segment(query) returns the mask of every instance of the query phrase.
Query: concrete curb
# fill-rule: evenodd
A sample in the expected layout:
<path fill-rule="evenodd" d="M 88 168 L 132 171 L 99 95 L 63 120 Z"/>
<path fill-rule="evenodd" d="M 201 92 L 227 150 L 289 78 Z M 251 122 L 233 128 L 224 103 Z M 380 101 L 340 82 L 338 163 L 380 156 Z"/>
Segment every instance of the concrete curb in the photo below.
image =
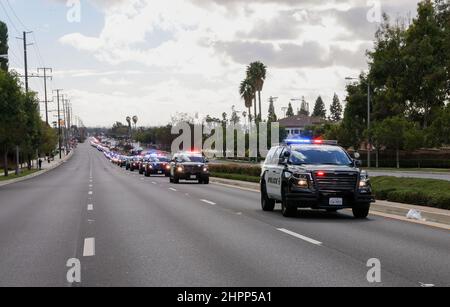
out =
<path fill-rule="evenodd" d="M 441 228 L 450 230 L 450 212 L 449 210 L 420 206 L 399 203 L 377 200 L 376 203 L 371 205 L 371 214 L 378 215 L 399 220 Z M 247 182 L 213 177 L 211 180 L 212 183 L 241 189 L 259 193 L 259 184 L 257 183 Z M 425 221 L 422 221 L 407 219 L 406 216 L 409 210 L 416 210 L 420 211 Z"/>
<path fill-rule="evenodd" d="M 27 180 L 41 175 L 46 173 L 60 166 L 68 160 L 73 156 L 74 150 L 72 150 L 69 154 L 53 165 L 47 169 L 42 170 L 26 176 L 1 182 L 0 183 L 0 187 L 1 187 L 12 184 Z"/>

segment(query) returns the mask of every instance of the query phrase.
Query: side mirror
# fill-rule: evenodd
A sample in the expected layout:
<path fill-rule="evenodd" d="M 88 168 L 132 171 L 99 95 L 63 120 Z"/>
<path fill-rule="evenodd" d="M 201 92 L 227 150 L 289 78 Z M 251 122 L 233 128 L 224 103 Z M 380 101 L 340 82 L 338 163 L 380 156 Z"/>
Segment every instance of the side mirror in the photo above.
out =
<path fill-rule="evenodd" d="M 209 161 L 210 160 L 206 159 L 205 158 L 204 163 L 209 163 Z"/>
<path fill-rule="evenodd" d="M 361 158 L 360 157 L 360 156 L 359 152 L 355 152 L 354 154 L 354 158 L 357 159 Z"/>
<path fill-rule="evenodd" d="M 354 163 L 356 167 L 361 167 L 362 165 L 362 161 L 360 160 L 354 160 Z"/>
<path fill-rule="evenodd" d="M 280 157 L 279 160 L 278 164 L 281 165 L 287 165 L 287 159 L 284 157 Z"/>

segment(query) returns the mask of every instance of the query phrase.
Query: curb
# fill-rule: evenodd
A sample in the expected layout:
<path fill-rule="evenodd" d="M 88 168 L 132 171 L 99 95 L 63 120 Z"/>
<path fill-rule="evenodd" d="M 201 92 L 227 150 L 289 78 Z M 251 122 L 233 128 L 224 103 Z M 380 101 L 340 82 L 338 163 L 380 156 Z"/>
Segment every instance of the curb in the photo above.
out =
<path fill-rule="evenodd" d="M 371 214 L 404 221 L 450 230 L 450 210 L 441 209 L 422 206 L 413 205 L 377 200 L 376 203 L 371 205 Z M 257 193 L 259 193 L 259 184 L 255 183 L 233 180 L 214 177 L 210 179 L 212 183 L 225 186 L 237 188 Z M 425 221 L 407 219 L 406 216 L 409 210 L 416 210 L 420 211 Z"/>
<path fill-rule="evenodd" d="M 49 168 L 44 170 L 38 171 L 32 174 L 22 177 L 5 181 L 1 182 L 0 183 L 0 187 L 1 187 L 12 184 L 27 180 L 41 175 L 46 173 L 60 166 L 68 160 L 73 156 L 74 150 L 72 150 L 69 154 L 53 165 Z"/>

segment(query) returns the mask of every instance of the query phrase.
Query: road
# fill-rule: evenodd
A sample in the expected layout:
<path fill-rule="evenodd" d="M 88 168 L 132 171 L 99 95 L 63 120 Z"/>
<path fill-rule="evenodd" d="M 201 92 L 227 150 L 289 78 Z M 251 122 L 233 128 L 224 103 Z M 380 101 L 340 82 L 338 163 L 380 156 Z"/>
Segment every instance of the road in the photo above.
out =
<path fill-rule="evenodd" d="M 330 286 L 419 286 L 423 283 L 450 287 L 450 235 L 446 230 L 373 216 L 366 220 L 354 220 L 348 212 L 332 214 L 302 211 L 297 218 L 287 219 L 281 216 L 280 212 L 266 213 L 259 210 L 259 193 L 218 185 L 170 184 L 167 178 L 147 178 L 112 165 L 98 151 L 82 143 L 68 162 L 42 176 L 0 188 L 0 286 L 72 286 L 66 281 L 67 259 L 78 258 L 81 262 L 81 283 L 76 286 Z M 366 277 L 368 269 L 366 261 L 374 257 L 381 261 L 381 283 L 369 284 Z"/>

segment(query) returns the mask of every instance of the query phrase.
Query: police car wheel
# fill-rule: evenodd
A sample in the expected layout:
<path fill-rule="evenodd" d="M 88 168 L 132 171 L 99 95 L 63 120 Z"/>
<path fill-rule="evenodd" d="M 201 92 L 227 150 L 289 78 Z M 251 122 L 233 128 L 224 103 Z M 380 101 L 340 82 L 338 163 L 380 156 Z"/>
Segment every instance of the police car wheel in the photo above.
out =
<path fill-rule="evenodd" d="M 275 200 L 270 199 L 267 194 L 266 185 L 264 181 L 261 186 L 261 206 L 263 211 L 267 211 L 269 212 L 274 210 L 275 204 Z"/>
<path fill-rule="evenodd" d="M 179 178 L 175 176 L 173 179 L 173 183 L 178 184 L 179 182 Z"/>
<path fill-rule="evenodd" d="M 287 191 L 287 187 L 283 187 L 282 198 L 282 204 L 281 202 L 282 210 L 282 215 L 285 217 L 295 217 L 297 214 L 297 207 L 290 205 L 286 198 Z"/>
<path fill-rule="evenodd" d="M 150 177 L 150 173 L 149 172 L 145 172 L 145 177 Z"/>
<path fill-rule="evenodd" d="M 363 219 L 367 218 L 368 215 L 370 210 L 370 205 L 364 205 L 360 206 L 352 208 L 353 214 L 356 219 Z"/>

